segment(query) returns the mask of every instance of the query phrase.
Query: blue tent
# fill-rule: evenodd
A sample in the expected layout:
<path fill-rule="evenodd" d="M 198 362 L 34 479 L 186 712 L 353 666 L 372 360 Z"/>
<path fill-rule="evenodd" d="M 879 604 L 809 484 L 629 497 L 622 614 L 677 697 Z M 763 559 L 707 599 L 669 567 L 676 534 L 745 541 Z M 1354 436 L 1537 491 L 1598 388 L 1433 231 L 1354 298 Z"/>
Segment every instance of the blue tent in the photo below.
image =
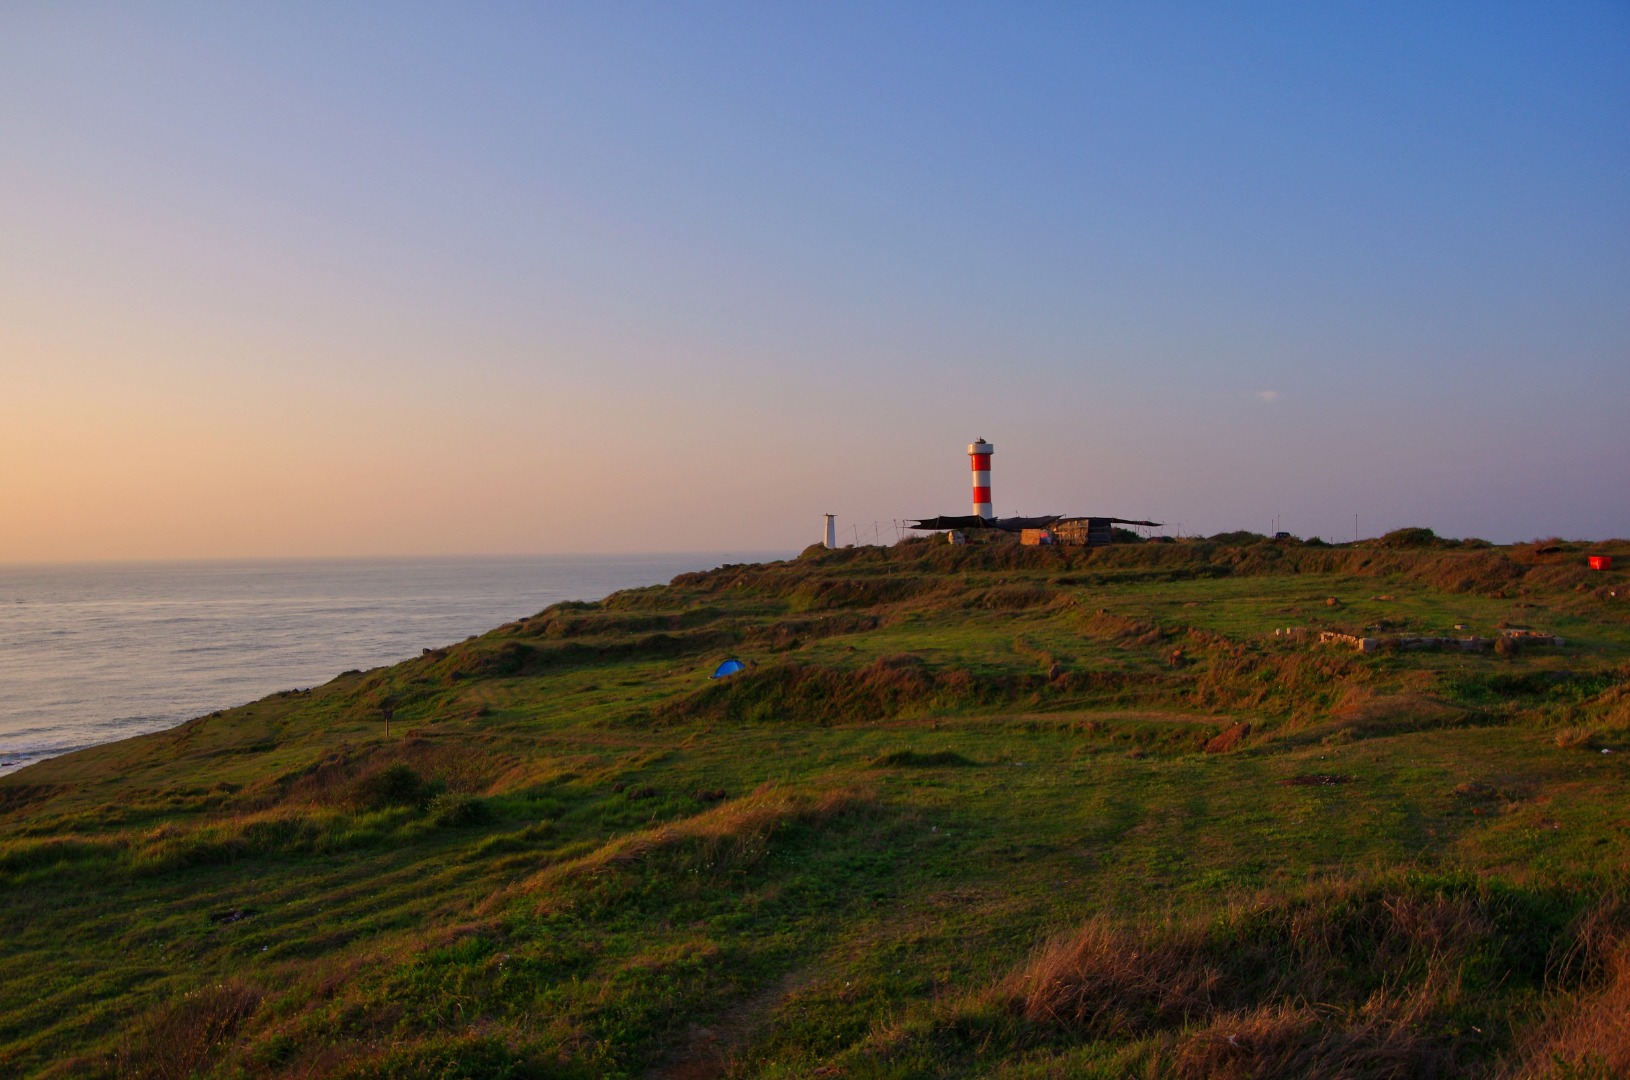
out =
<path fill-rule="evenodd" d="M 735 659 L 727 659 L 719 666 L 710 678 L 716 679 L 725 677 L 745 670 L 746 665 Z"/>

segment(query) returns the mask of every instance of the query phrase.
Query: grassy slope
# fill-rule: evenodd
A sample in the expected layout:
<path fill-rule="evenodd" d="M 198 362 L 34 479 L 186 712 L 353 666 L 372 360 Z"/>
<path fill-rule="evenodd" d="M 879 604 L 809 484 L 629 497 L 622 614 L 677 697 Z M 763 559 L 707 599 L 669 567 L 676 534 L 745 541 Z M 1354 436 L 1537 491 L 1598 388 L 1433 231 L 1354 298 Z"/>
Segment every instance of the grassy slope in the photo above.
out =
<path fill-rule="evenodd" d="M 1589 574 L 1579 550 L 1179 543 L 1086 552 L 905 546 L 810 553 L 791 563 L 725 568 L 588 605 L 568 604 L 415 660 L 202 718 L 174 730 L 46 761 L 0 783 L 0 1071 L 51 1075 L 848 1076 L 981 1075 L 1405 1075 L 1424 1070 L 1582 1075 L 1615 1066 L 1630 978 L 1620 894 L 1630 874 L 1629 754 L 1630 720 L 1630 628 L 1623 573 Z M 1503 624 L 1555 630 L 1569 643 L 1520 653 L 1355 652 L 1274 637 L 1282 626 L 1430 633 L 1458 625 L 1487 635 Z M 1253 731 L 1229 753 L 1201 753 L 1206 740 L 1243 720 Z M 704 677 L 727 654 L 753 661 L 752 671 L 712 684 Z"/>

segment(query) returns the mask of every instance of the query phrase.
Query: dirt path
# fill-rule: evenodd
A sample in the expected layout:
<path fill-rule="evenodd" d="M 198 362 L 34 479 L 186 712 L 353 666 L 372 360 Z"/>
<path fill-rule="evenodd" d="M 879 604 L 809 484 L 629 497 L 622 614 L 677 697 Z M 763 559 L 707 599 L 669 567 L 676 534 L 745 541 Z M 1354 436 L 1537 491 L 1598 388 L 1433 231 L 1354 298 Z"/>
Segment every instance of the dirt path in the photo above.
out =
<path fill-rule="evenodd" d="M 736 1053 L 747 1044 L 777 1006 L 797 991 L 815 981 L 818 973 L 813 969 L 801 969 L 790 972 L 755 994 L 739 1002 L 720 1015 L 711 1027 L 693 1025 L 687 1034 L 685 1044 L 668 1063 L 654 1068 L 646 1074 L 647 1080 L 715 1080 L 727 1073 Z"/>

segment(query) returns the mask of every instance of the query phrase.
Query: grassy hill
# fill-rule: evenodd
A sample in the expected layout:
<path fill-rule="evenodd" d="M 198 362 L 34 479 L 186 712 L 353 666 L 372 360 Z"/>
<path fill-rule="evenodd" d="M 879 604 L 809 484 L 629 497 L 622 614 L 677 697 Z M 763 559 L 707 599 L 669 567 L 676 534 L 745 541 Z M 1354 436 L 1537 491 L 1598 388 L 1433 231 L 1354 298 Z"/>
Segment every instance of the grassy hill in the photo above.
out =
<path fill-rule="evenodd" d="M 49 1076 L 672 1077 L 1620 1075 L 1630 1061 L 1630 582 L 1622 571 L 1589 572 L 1583 544 L 1497 548 L 1410 532 L 1339 548 L 1241 536 L 1081 551 L 903 542 L 680 576 L 672 584 L 562 605 L 413 660 L 200 718 L 173 730 L 52 759 L 0 781 L 0 1073 Z M 1498 648 L 1407 647 L 1404 637 L 1497 639 Z M 1378 640 L 1373 652 L 1317 639 L 1322 630 Z M 750 669 L 717 682 L 706 676 L 729 655 Z M 1547 645 L 1500 633 L 1516 628 L 1560 635 Z"/>

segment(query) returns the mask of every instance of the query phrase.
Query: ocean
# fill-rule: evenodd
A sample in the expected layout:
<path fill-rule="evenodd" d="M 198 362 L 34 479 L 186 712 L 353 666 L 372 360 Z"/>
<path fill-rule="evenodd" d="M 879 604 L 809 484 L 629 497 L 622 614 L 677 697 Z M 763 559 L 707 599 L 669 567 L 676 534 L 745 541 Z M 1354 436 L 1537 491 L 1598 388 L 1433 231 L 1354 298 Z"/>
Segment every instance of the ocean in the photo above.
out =
<path fill-rule="evenodd" d="M 759 552 L 620 556 L 189 562 L 0 567 L 0 775 L 72 750 L 171 727 L 193 717 L 250 701 L 279 690 L 323 684 L 344 670 L 389 664 L 480 633 L 564 599 L 594 600 L 624 588 L 664 583 L 678 573 L 790 554 Z"/>

